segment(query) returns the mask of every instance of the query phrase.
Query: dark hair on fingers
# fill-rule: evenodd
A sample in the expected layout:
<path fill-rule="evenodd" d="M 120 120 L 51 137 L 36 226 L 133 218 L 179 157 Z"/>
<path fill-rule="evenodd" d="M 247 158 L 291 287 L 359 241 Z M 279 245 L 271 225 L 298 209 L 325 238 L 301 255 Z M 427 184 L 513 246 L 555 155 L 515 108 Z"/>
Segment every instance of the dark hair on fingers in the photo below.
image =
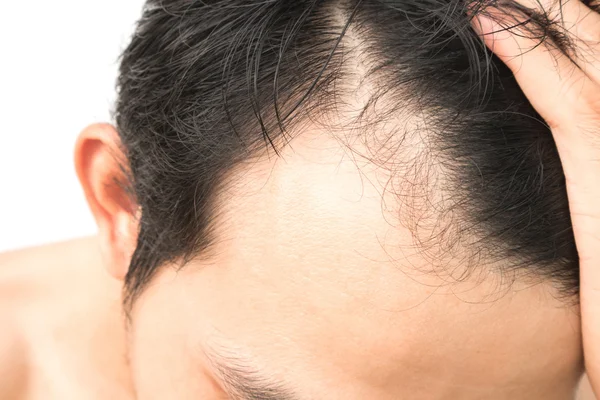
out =
<path fill-rule="evenodd" d="M 421 115 L 427 134 L 430 158 L 442 164 L 452 201 L 445 205 L 454 214 L 455 232 L 472 237 L 471 244 L 492 263 L 502 263 L 506 269 L 553 281 L 569 299 L 578 292 L 578 260 L 571 226 L 563 173 L 552 135 L 519 88 L 510 70 L 484 46 L 469 24 L 474 14 L 486 12 L 487 1 L 433 0 L 148 0 L 134 36 L 122 57 L 115 117 L 127 161 L 131 190 L 141 211 L 138 242 L 126 280 L 127 302 L 131 304 L 163 264 L 174 261 L 183 265 L 194 256 L 208 253 L 215 238 L 212 228 L 217 210 L 214 197 L 226 182 L 226 175 L 241 163 L 269 152 L 276 155 L 291 138 L 294 126 L 314 114 L 331 111 L 345 94 L 343 84 L 353 72 L 347 64 L 353 56 L 366 59 L 365 77 L 379 83 L 365 107 L 371 107 L 383 96 L 388 110 L 381 118 L 410 113 Z M 492 3 L 501 10 L 529 13 L 543 40 L 566 37 L 543 12 L 525 9 L 512 0 Z M 568 41 L 561 40 L 560 48 L 569 48 Z"/>

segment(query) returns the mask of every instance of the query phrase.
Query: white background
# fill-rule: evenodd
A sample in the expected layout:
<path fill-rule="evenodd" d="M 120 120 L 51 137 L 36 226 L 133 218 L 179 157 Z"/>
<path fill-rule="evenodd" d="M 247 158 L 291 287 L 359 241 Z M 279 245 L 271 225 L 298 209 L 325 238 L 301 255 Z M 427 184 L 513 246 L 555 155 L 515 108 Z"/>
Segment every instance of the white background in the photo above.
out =
<path fill-rule="evenodd" d="M 127 43 L 141 12 L 143 0 L 34 0 L 18 1 L 2 1 L 0 32 L 0 251 L 57 241 L 95 233 L 95 228 L 74 173 L 72 152 L 77 135 L 87 124 L 103 121 L 110 122 L 110 113 L 115 95 L 118 56 Z"/>

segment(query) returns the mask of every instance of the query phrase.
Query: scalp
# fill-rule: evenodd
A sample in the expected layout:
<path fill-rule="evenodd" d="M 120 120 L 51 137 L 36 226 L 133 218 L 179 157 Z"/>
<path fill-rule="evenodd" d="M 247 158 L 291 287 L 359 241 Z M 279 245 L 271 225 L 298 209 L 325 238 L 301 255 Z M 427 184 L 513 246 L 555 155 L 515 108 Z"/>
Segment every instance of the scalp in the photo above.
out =
<path fill-rule="evenodd" d="M 402 217 L 431 261 L 443 264 L 456 248 L 470 247 L 469 264 L 496 264 L 499 273 L 552 281 L 565 298 L 574 299 L 578 289 L 578 261 L 571 227 L 563 173 L 551 133 L 521 91 L 509 69 L 489 52 L 472 29 L 464 1 L 454 0 L 406 1 L 379 0 L 347 1 L 246 2 L 226 0 L 209 2 L 149 1 L 137 32 L 122 58 L 116 119 L 131 173 L 130 189 L 142 211 L 138 244 L 129 271 L 127 289 L 133 300 L 161 266 L 172 260 L 181 264 L 205 253 L 218 238 L 213 234 L 219 205 L 214 201 L 232 171 L 248 166 L 261 157 L 278 157 L 303 129 L 294 129 L 314 120 L 338 133 L 350 151 L 357 145 L 369 150 L 363 155 L 374 164 L 395 171 L 386 190 L 396 193 L 404 205 Z M 473 10 L 485 13 L 482 2 Z"/>

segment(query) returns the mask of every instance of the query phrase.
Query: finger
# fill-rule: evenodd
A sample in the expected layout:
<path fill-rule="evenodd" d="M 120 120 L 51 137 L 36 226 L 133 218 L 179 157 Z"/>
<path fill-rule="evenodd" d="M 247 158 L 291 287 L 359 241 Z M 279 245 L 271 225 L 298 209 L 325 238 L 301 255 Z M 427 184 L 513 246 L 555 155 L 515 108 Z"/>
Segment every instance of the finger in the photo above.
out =
<path fill-rule="evenodd" d="M 589 7 L 580 0 L 518 0 L 515 2 L 548 17 L 549 20 L 562 24 L 563 28 L 581 38 L 596 44 L 600 41 L 600 27 L 598 24 L 600 21 L 600 14 Z"/>
<path fill-rule="evenodd" d="M 592 10 L 579 0 L 567 0 L 561 3 L 559 14 L 556 18 L 561 21 L 561 25 L 565 33 L 573 45 L 573 52 L 570 53 L 577 65 L 593 80 L 597 83 L 600 83 L 600 14 Z"/>
<path fill-rule="evenodd" d="M 594 80 L 596 76 L 590 70 L 598 56 L 597 51 L 591 61 L 581 59 L 578 54 L 573 58 L 581 69 L 577 68 L 570 59 L 551 46 L 539 45 L 539 39 L 532 39 L 531 31 L 523 29 L 502 30 L 508 25 L 506 19 L 499 19 L 506 25 L 481 17 L 475 21 L 475 29 L 481 33 L 486 43 L 512 70 L 529 100 L 547 122 L 551 125 L 564 168 L 569 196 L 569 203 L 580 260 L 581 287 L 580 292 L 583 337 L 587 370 L 596 393 L 600 393 L 600 292 L 600 205 L 600 88 Z M 582 21 L 576 8 L 563 8 L 563 26 L 567 27 L 575 21 Z M 587 25 L 591 19 L 574 28 L 577 36 L 593 35 L 595 27 Z M 586 41 L 594 36 L 585 36 Z"/>
<path fill-rule="evenodd" d="M 550 4 L 544 9 L 541 12 L 554 22 L 554 29 L 568 40 L 569 44 L 566 50 L 580 68 L 591 78 L 597 83 L 600 83 L 600 13 L 591 9 L 579 0 L 550 0 Z M 536 1 L 534 0 L 520 0 L 523 1 Z"/>
<path fill-rule="evenodd" d="M 575 116 L 588 107 L 588 103 L 597 97 L 600 91 L 595 83 L 565 55 L 545 42 L 544 37 L 536 37 L 535 29 L 528 29 L 521 17 L 507 18 L 505 12 L 488 8 L 489 16 L 478 13 L 473 20 L 473 27 L 481 36 L 486 44 L 513 72 L 521 88 L 537 111 L 553 129 L 562 126 L 571 126 Z"/>
<path fill-rule="evenodd" d="M 592 179 L 593 173 L 588 172 L 583 174 L 583 179 L 588 182 L 588 192 L 583 196 L 574 196 L 577 190 L 569 190 L 571 212 L 580 259 L 579 267 L 580 271 L 580 297 L 581 325 L 585 358 L 585 366 L 595 393 L 600 395 L 600 262 L 600 215 L 596 210 L 600 200 L 600 177 L 597 173 L 597 179 Z M 574 197 L 581 200 L 571 204 Z"/>
<path fill-rule="evenodd" d="M 591 9 L 580 0 L 517 0 L 516 3 L 529 9 L 532 17 L 550 28 L 557 39 L 566 44 L 563 49 L 584 72 L 596 82 L 600 84 L 600 13 Z"/>
<path fill-rule="evenodd" d="M 579 0 L 562 0 L 558 2 L 555 10 L 551 11 L 550 17 L 560 21 L 565 31 L 571 33 L 577 39 L 598 49 L 600 42 L 600 14 L 591 9 Z"/>

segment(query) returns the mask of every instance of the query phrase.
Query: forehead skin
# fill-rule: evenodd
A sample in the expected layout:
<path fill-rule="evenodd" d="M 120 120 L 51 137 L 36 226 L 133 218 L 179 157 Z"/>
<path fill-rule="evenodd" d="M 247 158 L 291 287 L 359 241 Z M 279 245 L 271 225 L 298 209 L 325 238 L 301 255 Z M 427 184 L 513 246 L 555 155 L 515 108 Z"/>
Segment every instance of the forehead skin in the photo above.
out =
<path fill-rule="evenodd" d="M 139 399 L 217 399 L 238 398 L 234 394 L 226 395 L 226 380 L 206 355 L 208 349 L 222 349 L 233 368 L 241 368 L 239 358 L 268 379 L 289 389 L 301 399 L 562 399 L 569 398 L 580 372 L 579 321 L 575 310 L 559 302 L 547 284 L 505 283 L 506 277 L 481 268 L 468 279 L 458 282 L 444 274 L 432 273 L 429 259 L 415 245 L 411 232 L 392 216 L 403 212 L 383 189 L 390 178 L 376 167 L 356 160 L 331 136 L 316 131 L 292 141 L 280 158 L 267 159 L 242 167 L 221 196 L 216 245 L 210 261 L 195 260 L 181 270 L 166 266 L 134 307 L 131 335 L 131 358 Z M 460 267 L 461 254 L 455 254 L 454 261 Z"/>

